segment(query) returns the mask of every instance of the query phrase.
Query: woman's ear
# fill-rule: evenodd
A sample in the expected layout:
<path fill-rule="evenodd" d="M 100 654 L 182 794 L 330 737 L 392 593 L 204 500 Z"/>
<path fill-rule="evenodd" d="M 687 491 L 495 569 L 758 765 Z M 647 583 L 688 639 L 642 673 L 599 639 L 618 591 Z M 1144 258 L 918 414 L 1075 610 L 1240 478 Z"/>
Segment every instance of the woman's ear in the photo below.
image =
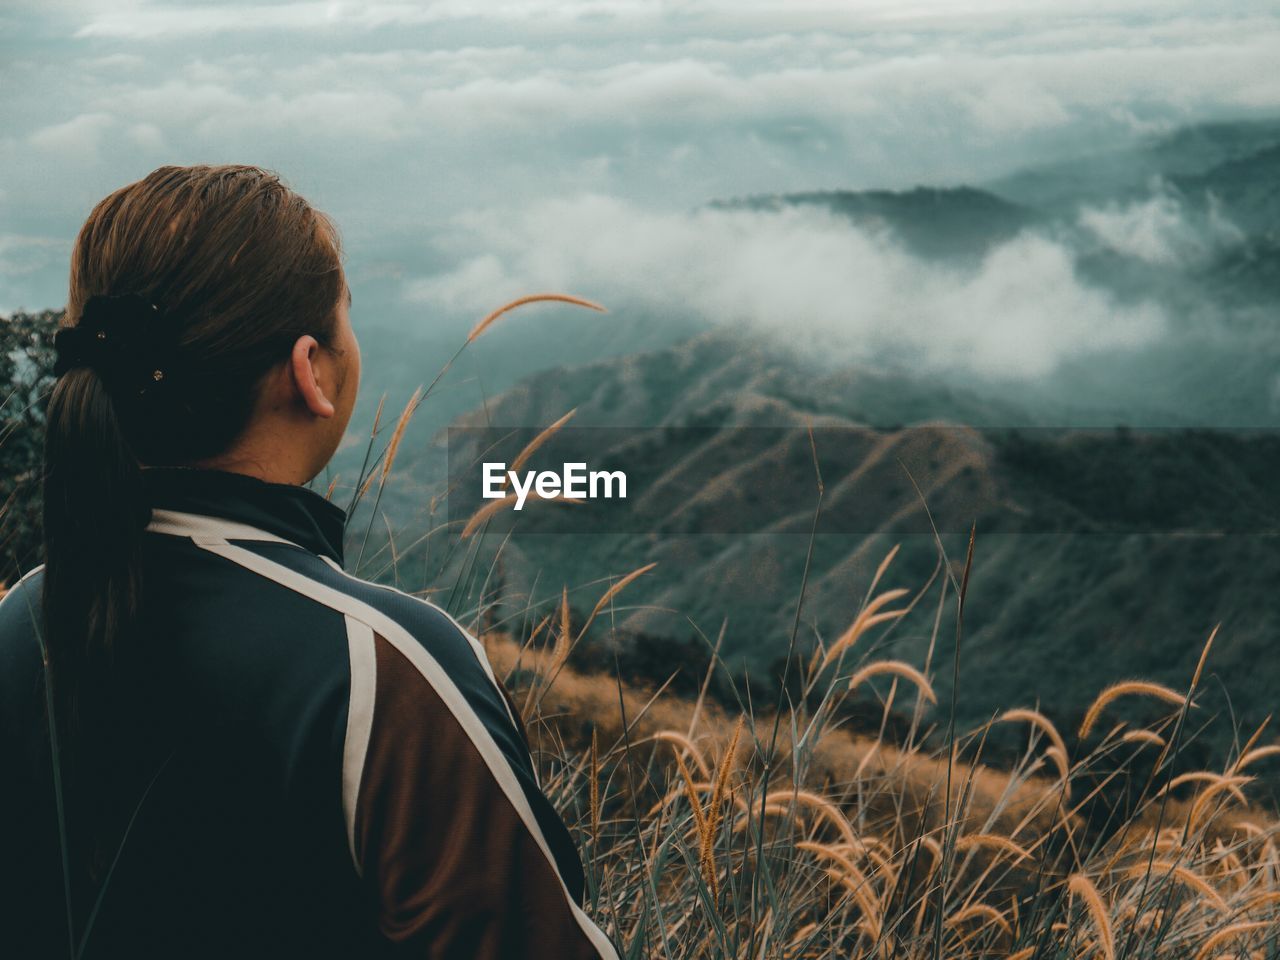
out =
<path fill-rule="evenodd" d="M 293 381 L 298 394 L 313 415 L 325 419 L 333 417 L 335 413 L 334 404 L 325 394 L 320 382 L 320 371 L 316 365 L 321 356 L 321 349 L 319 343 L 313 336 L 303 335 L 295 343 L 292 350 L 290 363 Z"/>

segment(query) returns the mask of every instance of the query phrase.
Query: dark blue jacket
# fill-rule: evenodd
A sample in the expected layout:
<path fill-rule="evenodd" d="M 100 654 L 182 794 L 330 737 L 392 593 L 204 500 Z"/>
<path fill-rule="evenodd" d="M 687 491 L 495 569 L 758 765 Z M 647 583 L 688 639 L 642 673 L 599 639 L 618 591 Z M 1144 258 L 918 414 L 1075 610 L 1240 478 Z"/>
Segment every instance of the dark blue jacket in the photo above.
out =
<path fill-rule="evenodd" d="M 112 870 L 85 957 L 346 957 L 616 958 L 607 938 L 582 912 L 583 874 L 571 837 L 537 783 L 522 725 L 478 642 L 445 612 L 423 600 L 351 577 L 342 570 L 343 511 L 313 491 L 216 471 L 160 469 L 144 472 L 154 508 L 143 556 L 143 615 L 127 645 L 131 654 L 96 682 L 98 712 L 85 719 L 89 764 L 66 780 L 73 925 L 82 931 L 108 870 Z M 68 957 L 67 918 L 38 634 L 42 572 L 35 570 L 0 601 L 0 765 L 0 957 Z"/>

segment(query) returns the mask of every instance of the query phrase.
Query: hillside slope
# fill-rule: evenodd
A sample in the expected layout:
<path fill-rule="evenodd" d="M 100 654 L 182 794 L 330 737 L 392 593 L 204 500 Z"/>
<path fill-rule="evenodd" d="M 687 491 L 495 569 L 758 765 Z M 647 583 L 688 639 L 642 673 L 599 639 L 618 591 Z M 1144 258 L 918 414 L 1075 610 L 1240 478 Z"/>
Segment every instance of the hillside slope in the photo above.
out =
<path fill-rule="evenodd" d="M 1015 703 L 1036 702 L 1063 722 L 1072 722 L 1105 678 L 1140 674 L 1174 684 L 1189 673 L 1204 638 L 1217 622 L 1223 625 L 1211 666 L 1231 691 L 1240 724 L 1256 722 L 1272 710 L 1270 686 L 1258 665 L 1276 663 L 1272 640 L 1280 630 L 1280 554 L 1274 549 L 1280 506 L 1273 478 L 1280 469 L 1280 442 L 1269 432 L 1070 430 L 1005 425 L 1020 418 L 1006 406 L 964 392 L 854 368 L 824 376 L 709 335 L 674 348 L 530 379 L 458 426 L 548 424 L 575 407 L 574 423 L 538 452 L 534 466 L 579 459 L 631 470 L 633 492 L 594 528 L 577 509 L 531 509 L 521 515 L 503 549 L 506 586 L 516 596 L 547 594 L 656 562 L 616 621 L 632 637 L 685 641 L 699 632 L 712 636 L 727 622 L 723 652 L 728 662 L 760 679 L 770 675 L 786 650 L 801 588 L 817 493 L 807 430 L 812 426 L 825 491 L 804 595 L 798 643 L 803 651 L 846 627 L 875 568 L 896 543 L 902 546 L 886 582 L 914 593 L 934 577 L 939 541 L 959 564 L 971 523 L 978 530 L 961 673 L 960 719 L 971 724 Z M 935 593 L 877 643 L 882 650 L 919 665 L 951 653 L 931 641 L 937 614 L 947 635 L 950 606 L 938 610 Z M 582 429 L 622 421 L 658 423 L 663 429 L 636 432 Z M 460 499 L 450 507 L 453 519 L 464 519 L 476 502 Z M 939 695 L 950 696 L 949 673 L 939 679 Z M 1212 736 L 1230 738 L 1226 724 Z"/>

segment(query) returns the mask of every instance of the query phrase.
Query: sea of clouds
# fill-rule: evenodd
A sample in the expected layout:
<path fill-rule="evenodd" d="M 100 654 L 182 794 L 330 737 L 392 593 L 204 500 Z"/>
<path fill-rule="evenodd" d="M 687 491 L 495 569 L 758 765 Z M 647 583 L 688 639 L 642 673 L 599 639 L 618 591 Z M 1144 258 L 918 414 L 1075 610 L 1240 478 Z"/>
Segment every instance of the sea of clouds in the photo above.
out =
<path fill-rule="evenodd" d="M 961 371 L 986 377 L 1017 379 L 1042 377 L 1064 360 L 1099 351 L 1135 348 L 1162 336 L 1168 321 L 1156 303 L 1120 304 L 1079 277 L 1072 248 L 1046 234 L 1030 230 L 992 248 L 974 268 L 949 265 L 915 256 L 885 232 L 855 227 L 846 219 L 809 206 L 765 211 L 711 209 L 661 213 L 616 198 L 587 196 L 534 204 L 514 217 L 504 212 L 460 216 L 453 241 L 475 251 L 450 271 L 407 282 L 406 298 L 442 312 L 477 313 L 507 296 L 545 288 L 579 291 L 656 316 L 684 313 L 708 322 L 771 333 L 791 347 L 861 361 L 898 360 L 921 371 Z M 1113 233 L 1134 214 L 1100 211 Z"/>

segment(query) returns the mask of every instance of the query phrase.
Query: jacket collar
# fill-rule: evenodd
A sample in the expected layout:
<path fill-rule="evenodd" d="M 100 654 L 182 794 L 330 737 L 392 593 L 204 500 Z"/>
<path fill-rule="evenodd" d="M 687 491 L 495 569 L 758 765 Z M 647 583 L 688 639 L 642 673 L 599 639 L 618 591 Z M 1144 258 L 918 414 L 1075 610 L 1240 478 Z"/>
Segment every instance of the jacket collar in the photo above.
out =
<path fill-rule="evenodd" d="M 300 546 L 341 565 L 343 561 L 343 537 L 346 520 L 345 511 L 319 494 L 302 486 L 266 482 L 246 475 L 214 470 L 171 467 L 153 467 L 142 470 L 144 485 L 152 508 L 217 518 L 256 528 Z"/>

